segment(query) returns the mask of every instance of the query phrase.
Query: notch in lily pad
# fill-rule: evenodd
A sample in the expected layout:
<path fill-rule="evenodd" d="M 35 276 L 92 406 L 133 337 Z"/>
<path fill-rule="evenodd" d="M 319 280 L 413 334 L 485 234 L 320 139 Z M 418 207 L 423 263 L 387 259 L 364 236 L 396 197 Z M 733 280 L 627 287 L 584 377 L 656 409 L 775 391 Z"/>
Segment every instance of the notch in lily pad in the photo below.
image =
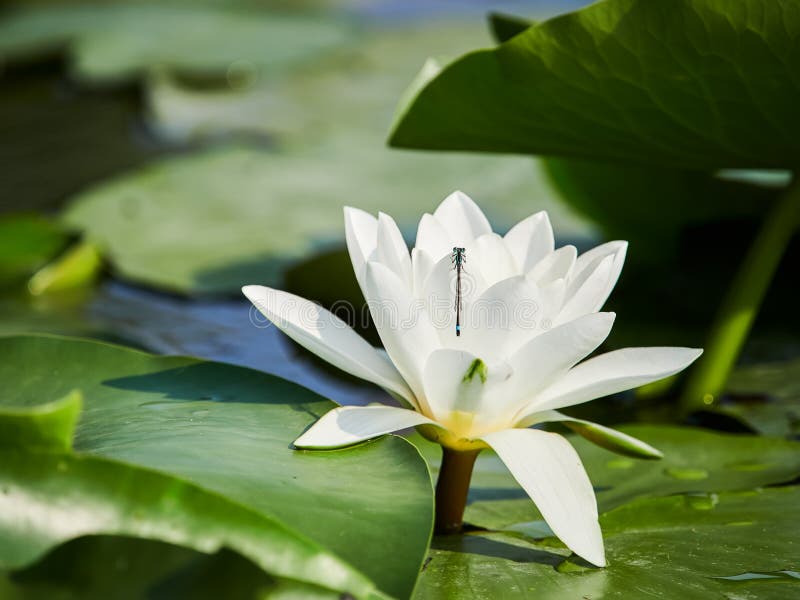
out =
<path fill-rule="evenodd" d="M 79 390 L 74 390 L 54 401 L 30 406 L 0 406 L 0 447 L 23 447 L 21 448 L 65 452 L 71 450 L 74 434 L 83 404 L 83 396 Z"/>

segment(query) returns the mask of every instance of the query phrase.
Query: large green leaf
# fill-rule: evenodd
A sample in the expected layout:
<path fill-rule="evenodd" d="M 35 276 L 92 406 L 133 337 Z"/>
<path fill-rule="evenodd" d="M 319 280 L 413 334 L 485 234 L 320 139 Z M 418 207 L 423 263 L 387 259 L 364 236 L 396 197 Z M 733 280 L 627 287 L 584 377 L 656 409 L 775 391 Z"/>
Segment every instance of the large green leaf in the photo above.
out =
<path fill-rule="evenodd" d="M 209 553 L 230 547 L 248 557 L 269 573 L 363 596 L 371 593 L 371 584 L 365 577 L 315 544 L 272 519 L 176 477 L 98 457 L 9 450 L 0 451 L 0 485 L 4 493 L 0 496 L 0 568 L 13 569 L 29 565 L 55 546 L 76 537 L 99 533 L 135 536 L 147 539 L 159 539 Z"/>
<path fill-rule="evenodd" d="M 800 443 L 761 436 L 717 433 L 695 428 L 653 425 L 630 425 L 617 428 L 648 443 L 663 452 L 665 458 L 655 461 L 638 460 L 615 455 L 578 436 L 571 436 L 570 440 L 578 451 L 595 487 L 601 513 L 638 498 L 689 492 L 714 492 L 745 489 L 789 481 L 800 475 Z M 465 519 L 471 524 L 492 529 L 499 529 L 537 521 L 541 518 L 534 504 L 514 480 L 497 456 L 485 450 L 477 460 L 470 493 L 472 502 L 467 508 Z M 433 445 L 415 437 L 414 441 L 421 449 L 434 472 L 438 469 L 438 449 Z"/>
<path fill-rule="evenodd" d="M 565 558 L 570 552 L 547 540 L 543 543 L 506 533 L 481 533 L 437 539 L 420 581 L 417 597 L 431 599 L 535 598 L 539 599 L 588 598 L 675 598 L 703 600 L 710 598 L 753 598 L 782 600 L 796 595 L 800 586 L 800 566 L 796 547 L 799 530 L 795 512 L 800 497 L 800 487 L 790 487 L 758 491 L 682 496 L 640 500 L 600 516 L 609 566 L 598 570 Z"/>
<path fill-rule="evenodd" d="M 264 73 L 270 74 L 342 44 L 351 36 L 351 27 L 337 18 L 313 18 L 278 14 L 253 9 L 205 6 L 195 4 L 125 3 L 108 3 L 104 5 L 86 4 L 19 9 L 6 15 L 0 23 L 0 51 L 10 60 L 46 53 L 66 47 L 70 50 L 74 75 L 82 79 L 97 82 L 119 81 L 141 75 L 152 69 L 167 69 L 190 75 L 228 77 L 232 84 L 239 78 L 252 78 Z"/>
<path fill-rule="evenodd" d="M 120 536 L 84 536 L 61 545 L 34 565 L 0 578 L 0 596 L 6 600 L 35 600 L 42 598 L 61 600 L 142 600 L 170 600 L 176 598 L 191 598 L 195 600 L 216 600 L 222 597 L 232 600 L 245 600 L 306 598 L 310 600 L 334 600 L 341 597 L 340 593 L 290 580 L 275 578 L 236 552 L 226 549 L 210 555 L 163 542 Z"/>
<path fill-rule="evenodd" d="M 646 0 L 605 0 L 579 11 L 532 26 L 496 48 L 469 53 L 442 70 L 401 109 L 390 142 L 397 147 L 545 154 L 605 159 L 698 169 L 726 167 L 794 167 L 799 149 L 800 117 L 794 108 L 800 96 L 796 75 L 798 57 L 793 44 L 800 31 L 800 10 L 793 0 L 750 0 L 732 4 L 724 0 L 678 0 L 669 3 Z"/>
<path fill-rule="evenodd" d="M 44 485 L 57 499 L 60 485 L 76 485 L 76 495 L 88 484 L 90 497 L 128 516 L 132 509 L 120 507 L 122 501 L 138 502 L 135 492 L 140 490 L 145 506 L 172 492 L 175 479 L 219 501 L 246 507 L 247 512 L 303 540 L 307 538 L 332 551 L 375 581 L 383 591 L 399 597 L 409 596 L 428 542 L 432 521 L 431 485 L 427 469 L 415 449 L 403 440 L 393 437 L 340 452 L 293 451 L 290 442 L 333 404 L 301 387 L 259 372 L 195 359 L 158 357 L 101 343 L 49 337 L 24 336 L 0 339 L 0 377 L 8 392 L 0 401 L 18 406 L 36 406 L 45 398 L 60 398 L 74 388 L 82 390 L 85 408 L 73 440 L 78 456 L 66 458 L 69 472 L 82 474 L 76 481 L 58 473 L 58 460 L 20 453 L 18 463 L 2 462 L 11 483 L 24 476 L 33 478 L 28 485 Z M 139 482 L 112 475 L 120 460 L 143 473 Z M 110 477 L 120 484 L 105 495 L 101 483 Z M 156 475 L 145 469 L 155 469 L 164 482 L 147 483 Z M 208 527 L 228 528 L 212 518 Z M 279 553 L 281 544 L 271 544 L 268 549 Z M 86 505 L 77 505 L 70 510 L 86 510 Z M 68 510 L 57 502 L 53 509 Z M 182 487 L 174 492 L 180 499 Z"/>

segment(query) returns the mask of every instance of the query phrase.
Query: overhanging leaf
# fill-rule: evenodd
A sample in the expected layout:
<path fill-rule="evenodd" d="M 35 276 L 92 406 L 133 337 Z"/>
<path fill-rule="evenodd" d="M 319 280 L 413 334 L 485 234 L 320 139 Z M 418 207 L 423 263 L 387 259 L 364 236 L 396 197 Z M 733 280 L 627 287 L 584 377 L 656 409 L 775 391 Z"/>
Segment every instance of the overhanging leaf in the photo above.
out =
<path fill-rule="evenodd" d="M 450 64 L 407 105 L 402 107 L 389 142 L 398 147 L 562 155 L 697 169 L 732 167 L 794 168 L 799 145 L 800 117 L 795 109 L 800 92 L 795 75 L 797 68 L 793 41 L 800 33 L 800 15 L 794 2 L 757 0 L 733 5 L 723 0 L 682 0 L 666 3 L 643 0 L 607 0 L 533 26 L 494 49 L 475 51 Z"/>

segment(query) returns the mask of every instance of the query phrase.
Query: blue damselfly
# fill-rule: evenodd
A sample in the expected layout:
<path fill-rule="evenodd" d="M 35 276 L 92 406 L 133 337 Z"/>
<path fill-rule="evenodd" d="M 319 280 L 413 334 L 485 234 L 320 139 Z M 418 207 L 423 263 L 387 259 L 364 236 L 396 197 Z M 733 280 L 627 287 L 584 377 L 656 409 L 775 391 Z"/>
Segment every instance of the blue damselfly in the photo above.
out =
<path fill-rule="evenodd" d="M 465 248 L 461 247 L 454 247 L 451 256 L 451 261 L 456 272 L 456 289 L 455 300 L 456 322 L 455 327 L 456 335 L 460 337 L 461 331 L 461 321 L 462 299 L 461 278 L 463 266 L 466 262 Z"/>

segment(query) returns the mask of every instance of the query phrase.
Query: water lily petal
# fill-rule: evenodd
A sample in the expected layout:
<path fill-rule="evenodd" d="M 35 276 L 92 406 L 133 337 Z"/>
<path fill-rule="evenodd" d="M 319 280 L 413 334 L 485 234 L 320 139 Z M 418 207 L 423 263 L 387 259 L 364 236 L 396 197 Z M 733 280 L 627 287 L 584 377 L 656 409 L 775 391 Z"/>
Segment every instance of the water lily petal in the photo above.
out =
<path fill-rule="evenodd" d="M 463 246 L 472 240 L 484 234 L 492 232 L 491 226 L 482 211 L 472 199 L 461 191 L 456 191 L 445 198 L 435 211 L 433 215 L 437 220 L 447 231 L 453 241 L 453 245 Z"/>
<path fill-rule="evenodd" d="M 479 297 L 464 306 L 464 314 L 462 320 L 462 347 L 491 361 L 505 359 L 530 339 L 542 333 L 540 326 L 540 314 L 542 302 L 538 287 L 523 275 L 503 279 L 483 291 Z"/>
<path fill-rule="evenodd" d="M 504 236 L 504 240 L 516 263 L 518 273 L 527 273 L 543 258 L 554 251 L 554 235 L 547 211 L 540 211 L 518 223 Z"/>
<path fill-rule="evenodd" d="M 544 328 L 552 327 L 558 314 L 560 313 L 563 307 L 567 287 L 565 278 L 560 278 L 552 281 L 539 287 L 542 306 L 539 316 L 540 322 Z"/>
<path fill-rule="evenodd" d="M 418 397 L 422 389 L 422 374 L 425 362 L 429 354 L 440 346 L 439 337 L 432 323 L 423 301 L 415 299 L 409 287 L 403 283 L 397 275 L 384 265 L 374 261 L 369 261 L 366 266 L 365 285 L 365 294 L 374 323 L 386 350 L 396 367 L 412 390 Z"/>
<path fill-rule="evenodd" d="M 702 350 L 678 347 L 652 347 L 650 348 L 629 348 L 613 351 L 593 358 L 574 367 L 561 378 L 540 393 L 529 406 L 527 412 L 531 412 L 566 407 L 637 387 L 672 375 L 684 369 L 702 354 Z"/>
<path fill-rule="evenodd" d="M 572 269 L 577 257 L 577 249 L 571 245 L 567 245 L 556 250 L 547 255 L 536 264 L 526 275 L 540 286 L 543 286 L 555 280 L 566 277 Z"/>
<path fill-rule="evenodd" d="M 427 279 L 434 267 L 434 261 L 429 253 L 419 248 L 414 247 L 411 252 L 412 274 L 414 296 L 417 298 L 423 298 L 425 294 L 425 290 L 424 285 Z"/>
<path fill-rule="evenodd" d="M 532 429 L 511 429 L 487 434 L 481 438 L 495 451 L 514 477 L 529 495 L 554 533 L 575 553 L 597 566 L 606 566 L 605 557 L 594 491 L 578 454 L 565 438 L 559 435 Z"/>
<path fill-rule="evenodd" d="M 573 297 L 578 291 L 607 258 L 611 257 L 611 265 L 602 286 L 598 286 L 594 291 L 593 302 L 594 310 L 600 310 L 610 294 L 617 282 L 624 264 L 628 245 L 627 241 L 612 241 L 596 247 L 580 255 L 575 262 L 570 274 L 567 298 Z"/>
<path fill-rule="evenodd" d="M 445 427 L 456 434 L 466 438 L 474 437 L 485 431 L 490 431 L 498 414 L 498 408 L 495 404 L 497 385 L 508 378 L 510 371 L 507 366 L 501 363 L 489 365 L 470 352 L 448 348 L 435 351 L 428 358 L 423 375 L 424 393 L 431 411 L 430 415 Z M 507 415 L 502 427 L 511 426 L 511 415 Z"/>
<path fill-rule="evenodd" d="M 293 443 L 298 448 L 323 449 L 336 448 L 351 445 L 389 433 L 423 424 L 438 426 L 435 422 L 416 411 L 388 406 L 369 406 L 363 407 L 348 406 L 337 408 L 328 412 Z"/>
<path fill-rule="evenodd" d="M 344 207 L 346 241 L 347 247 L 356 277 L 363 292 L 364 288 L 364 274 L 366 262 L 376 249 L 377 241 L 378 220 L 372 215 L 363 210 L 351 207 Z"/>
<path fill-rule="evenodd" d="M 318 305 L 298 296 L 263 286 L 250 285 L 242 288 L 244 294 L 260 312 L 294 341 L 333 365 L 355 376 L 392 391 L 415 406 L 416 399 L 396 368 L 384 359 L 379 352 L 338 317 Z"/>
<path fill-rule="evenodd" d="M 616 453 L 637 458 L 654 459 L 659 459 L 663 457 L 663 453 L 645 442 L 622 432 L 590 421 L 574 418 L 554 410 L 548 410 L 529 415 L 517 424 L 517 427 L 528 427 L 539 423 L 550 422 L 562 422 L 568 427 L 583 437 L 599 446 Z"/>
<path fill-rule="evenodd" d="M 381 212 L 378 217 L 376 259 L 394 271 L 403 282 L 410 286 L 412 285 L 411 261 L 408 248 L 393 218 L 386 214 Z"/>
<path fill-rule="evenodd" d="M 572 367 L 596 349 L 607 337 L 614 323 L 615 313 L 606 312 L 588 314 L 544 332 L 529 341 L 510 357 L 509 363 L 514 373 L 505 394 L 505 400 L 512 404 L 529 402 L 537 393 L 559 379 Z"/>
<path fill-rule="evenodd" d="M 418 227 L 415 245 L 415 247 L 426 252 L 435 262 L 450 254 L 454 245 L 450 235 L 440 222 L 433 215 L 426 213 L 421 219 Z"/>
<path fill-rule="evenodd" d="M 467 270 L 478 270 L 488 286 L 518 274 L 514 259 L 502 238 L 494 232 L 480 236 L 467 245 L 466 259 L 467 263 Z"/>
<path fill-rule="evenodd" d="M 555 319 L 555 324 L 563 323 L 582 315 L 595 312 L 600 309 L 608 294 L 608 282 L 612 276 L 614 256 L 607 256 L 601 260 L 597 266 L 589 274 L 579 287 L 575 288 L 570 284 L 563 307 Z"/>

